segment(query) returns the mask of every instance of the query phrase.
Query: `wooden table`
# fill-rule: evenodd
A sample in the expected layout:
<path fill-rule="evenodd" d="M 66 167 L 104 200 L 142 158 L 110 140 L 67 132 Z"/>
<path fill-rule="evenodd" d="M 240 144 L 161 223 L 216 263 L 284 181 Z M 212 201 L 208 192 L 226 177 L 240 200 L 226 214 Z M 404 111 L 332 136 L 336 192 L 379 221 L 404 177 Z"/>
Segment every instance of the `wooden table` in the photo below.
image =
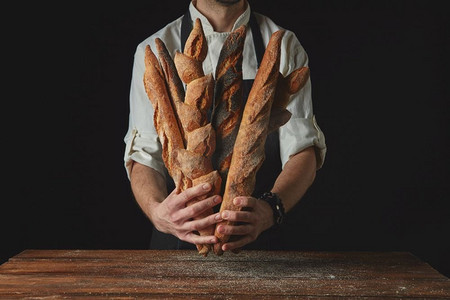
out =
<path fill-rule="evenodd" d="M 205 258 L 192 251 L 110 250 L 26 250 L 0 266 L 0 299 L 42 299 L 80 298 L 99 299 L 133 299 L 140 298 L 171 299 L 277 299 L 294 298 L 329 299 L 333 297 L 375 299 L 419 298 L 424 299 L 450 299 L 450 280 L 411 254 L 403 252 L 286 252 L 244 251 L 239 254 L 225 253 L 221 258 L 212 254 Z"/>

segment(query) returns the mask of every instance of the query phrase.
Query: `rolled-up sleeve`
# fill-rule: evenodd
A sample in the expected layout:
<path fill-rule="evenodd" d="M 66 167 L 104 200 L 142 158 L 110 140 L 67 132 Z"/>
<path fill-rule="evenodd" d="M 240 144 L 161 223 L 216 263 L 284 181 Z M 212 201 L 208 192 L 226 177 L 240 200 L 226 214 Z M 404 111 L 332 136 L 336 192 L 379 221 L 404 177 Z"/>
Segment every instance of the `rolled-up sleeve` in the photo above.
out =
<path fill-rule="evenodd" d="M 134 161 L 152 168 L 159 172 L 161 175 L 165 176 L 164 168 L 164 164 L 162 159 L 161 154 L 162 149 L 157 136 L 156 136 L 150 132 L 137 131 L 139 130 L 133 128 L 125 138 L 126 148 L 124 160 L 128 178 L 130 177 L 132 162 Z"/>
<path fill-rule="evenodd" d="M 314 146 L 316 151 L 317 165 L 317 169 L 321 168 L 325 160 L 326 150 L 325 138 L 316 121 L 314 116 L 311 118 L 293 118 L 286 124 L 280 128 L 280 139 L 284 141 L 280 145 L 280 149 L 282 165 L 283 167 L 292 155 L 294 155 L 309 147 Z"/>
<path fill-rule="evenodd" d="M 128 130 L 124 138 L 125 145 L 124 164 L 129 179 L 132 163 L 134 161 L 152 168 L 165 176 L 164 165 L 162 158 L 162 148 L 156 131 L 153 124 L 153 117 L 154 111 L 146 93 L 143 83 L 143 78 L 145 69 L 144 62 L 144 55 L 145 43 L 141 43 L 137 48 L 134 58 L 134 62 L 130 90 L 130 104 L 129 125 Z"/>
<path fill-rule="evenodd" d="M 327 148 L 325 141 L 325 137 L 318 125 L 313 110 L 311 91 L 311 80 L 309 79 L 306 84 L 299 92 L 292 96 L 288 105 L 287 109 L 292 115 L 289 121 L 283 126 L 279 128 L 281 161 L 283 168 L 290 157 L 311 146 L 315 147 L 317 162 L 317 169 L 321 168 L 324 162 Z M 308 56 L 298 40 L 293 33 L 289 33 L 284 42 L 285 44 L 284 51 L 286 51 L 282 57 L 281 71 L 285 77 L 299 67 L 308 66 Z"/>

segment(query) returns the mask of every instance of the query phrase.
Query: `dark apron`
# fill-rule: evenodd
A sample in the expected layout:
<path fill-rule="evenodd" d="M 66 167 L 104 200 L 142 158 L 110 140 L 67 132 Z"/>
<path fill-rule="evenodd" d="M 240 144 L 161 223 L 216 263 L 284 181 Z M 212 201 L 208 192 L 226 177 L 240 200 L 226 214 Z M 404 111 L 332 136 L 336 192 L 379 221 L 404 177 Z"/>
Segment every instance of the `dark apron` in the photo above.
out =
<path fill-rule="evenodd" d="M 264 192 L 270 191 L 282 169 L 280 156 L 279 137 L 278 131 L 268 134 L 265 145 L 265 159 L 256 176 L 256 185 L 252 196 L 257 197 L 261 196 Z M 159 250 L 170 249 L 196 249 L 195 245 L 180 240 L 173 235 L 161 233 L 154 228 L 152 234 L 150 248 Z M 281 234 L 276 232 L 278 229 L 271 228 L 261 234 L 256 241 L 244 247 L 243 249 L 280 250 L 283 248 L 281 241 Z M 257 65 L 258 69 L 265 51 L 265 48 L 259 26 L 253 13 L 252 12 L 249 22 L 256 54 Z M 192 29 L 192 19 L 188 10 L 183 17 L 181 28 L 181 48 L 182 50 Z M 243 80 L 243 89 L 244 99 L 247 99 L 254 80 Z M 174 182 L 166 172 L 167 184 L 167 189 L 169 193 L 175 188 Z"/>

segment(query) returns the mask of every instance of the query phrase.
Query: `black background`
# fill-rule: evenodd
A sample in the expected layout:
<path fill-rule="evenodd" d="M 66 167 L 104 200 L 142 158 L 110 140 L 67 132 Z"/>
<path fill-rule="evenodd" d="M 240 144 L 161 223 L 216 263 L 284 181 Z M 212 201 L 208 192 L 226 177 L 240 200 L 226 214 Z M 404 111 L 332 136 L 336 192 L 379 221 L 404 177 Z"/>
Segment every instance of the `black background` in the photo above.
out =
<path fill-rule="evenodd" d="M 302 250 L 410 251 L 446 275 L 450 275 L 449 111 L 449 21 L 445 1 L 402 1 L 398 0 L 356 1 L 279 1 L 251 1 L 254 10 L 270 16 L 276 23 L 295 32 L 309 55 L 315 113 L 326 138 L 328 149 L 325 165 L 317 174 L 316 181 L 298 207 L 301 218 L 295 220 L 300 229 L 292 239 L 294 248 Z M 128 97 L 134 52 L 137 44 L 169 22 L 182 15 L 187 8 L 188 1 L 107 2 L 95 5 L 73 1 L 55 6 L 18 7 L 12 14 L 3 40 L 4 80 L 3 142 L 4 174 L 1 212 L 0 263 L 28 248 L 57 249 L 145 249 L 148 245 L 151 225 L 134 202 L 123 165 L 124 137 L 128 124 Z"/>

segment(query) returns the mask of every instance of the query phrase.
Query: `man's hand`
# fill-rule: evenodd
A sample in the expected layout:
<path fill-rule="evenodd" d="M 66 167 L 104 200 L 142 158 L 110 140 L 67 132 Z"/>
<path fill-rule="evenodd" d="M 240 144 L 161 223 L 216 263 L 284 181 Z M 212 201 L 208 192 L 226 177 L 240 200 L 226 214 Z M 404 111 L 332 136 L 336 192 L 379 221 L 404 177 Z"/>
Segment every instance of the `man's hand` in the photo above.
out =
<path fill-rule="evenodd" d="M 215 206 L 221 202 L 221 197 L 217 195 L 213 196 L 189 206 L 185 206 L 189 201 L 208 193 L 211 188 L 211 184 L 201 184 L 186 190 L 177 195 L 174 190 L 166 199 L 160 203 L 154 204 L 149 211 L 150 217 L 156 229 L 162 232 L 171 234 L 184 241 L 194 244 L 213 244 L 218 242 L 217 238 L 213 235 L 207 236 L 199 236 L 196 232 L 221 221 L 219 213 L 213 214 L 201 219 L 195 220 L 193 219 L 203 212 Z"/>
<path fill-rule="evenodd" d="M 197 203 L 187 207 L 186 204 L 191 200 L 199 196 L 206 195 L 212 188 L 210 184 L 205 185 L 198 185 L 188 189 L 178 194 L 173 192 L 167 196 L 165 179 L 160 173 L 149 167 L 136 162 L 132 165 L 130 178 L 133 193 L 137 202 L 143 211 L 157 229 L 162 232 L 171 234 L 182 240 L 195 244 L 213 244 L 219 242 L 215 236 L 199 236 L 195 231 L 201 230 L 222 221 L 218 213 L 196 220 L 192 220 L 208 209 L 219 204 L 222 200 L 220 196 L 210 197 Z"/>
<path fill-rule="evenodd" d="M 220 233 L 234 236 L 233 240 L 222 245 L 222 251 L 231 251 L 242 247 L 256 240 L 261 233 L 271 227 L 274 223 L 272 209 L 269 204 L 265 202 L 252 197 L 237 197 L 233 200 L 233 204 L 243 209 L 240 211 L 234 211 L 226 210 L 221 213 L 222 220 L 232 221 L 236 225 L 220 225 L 217 229 Z"/>

